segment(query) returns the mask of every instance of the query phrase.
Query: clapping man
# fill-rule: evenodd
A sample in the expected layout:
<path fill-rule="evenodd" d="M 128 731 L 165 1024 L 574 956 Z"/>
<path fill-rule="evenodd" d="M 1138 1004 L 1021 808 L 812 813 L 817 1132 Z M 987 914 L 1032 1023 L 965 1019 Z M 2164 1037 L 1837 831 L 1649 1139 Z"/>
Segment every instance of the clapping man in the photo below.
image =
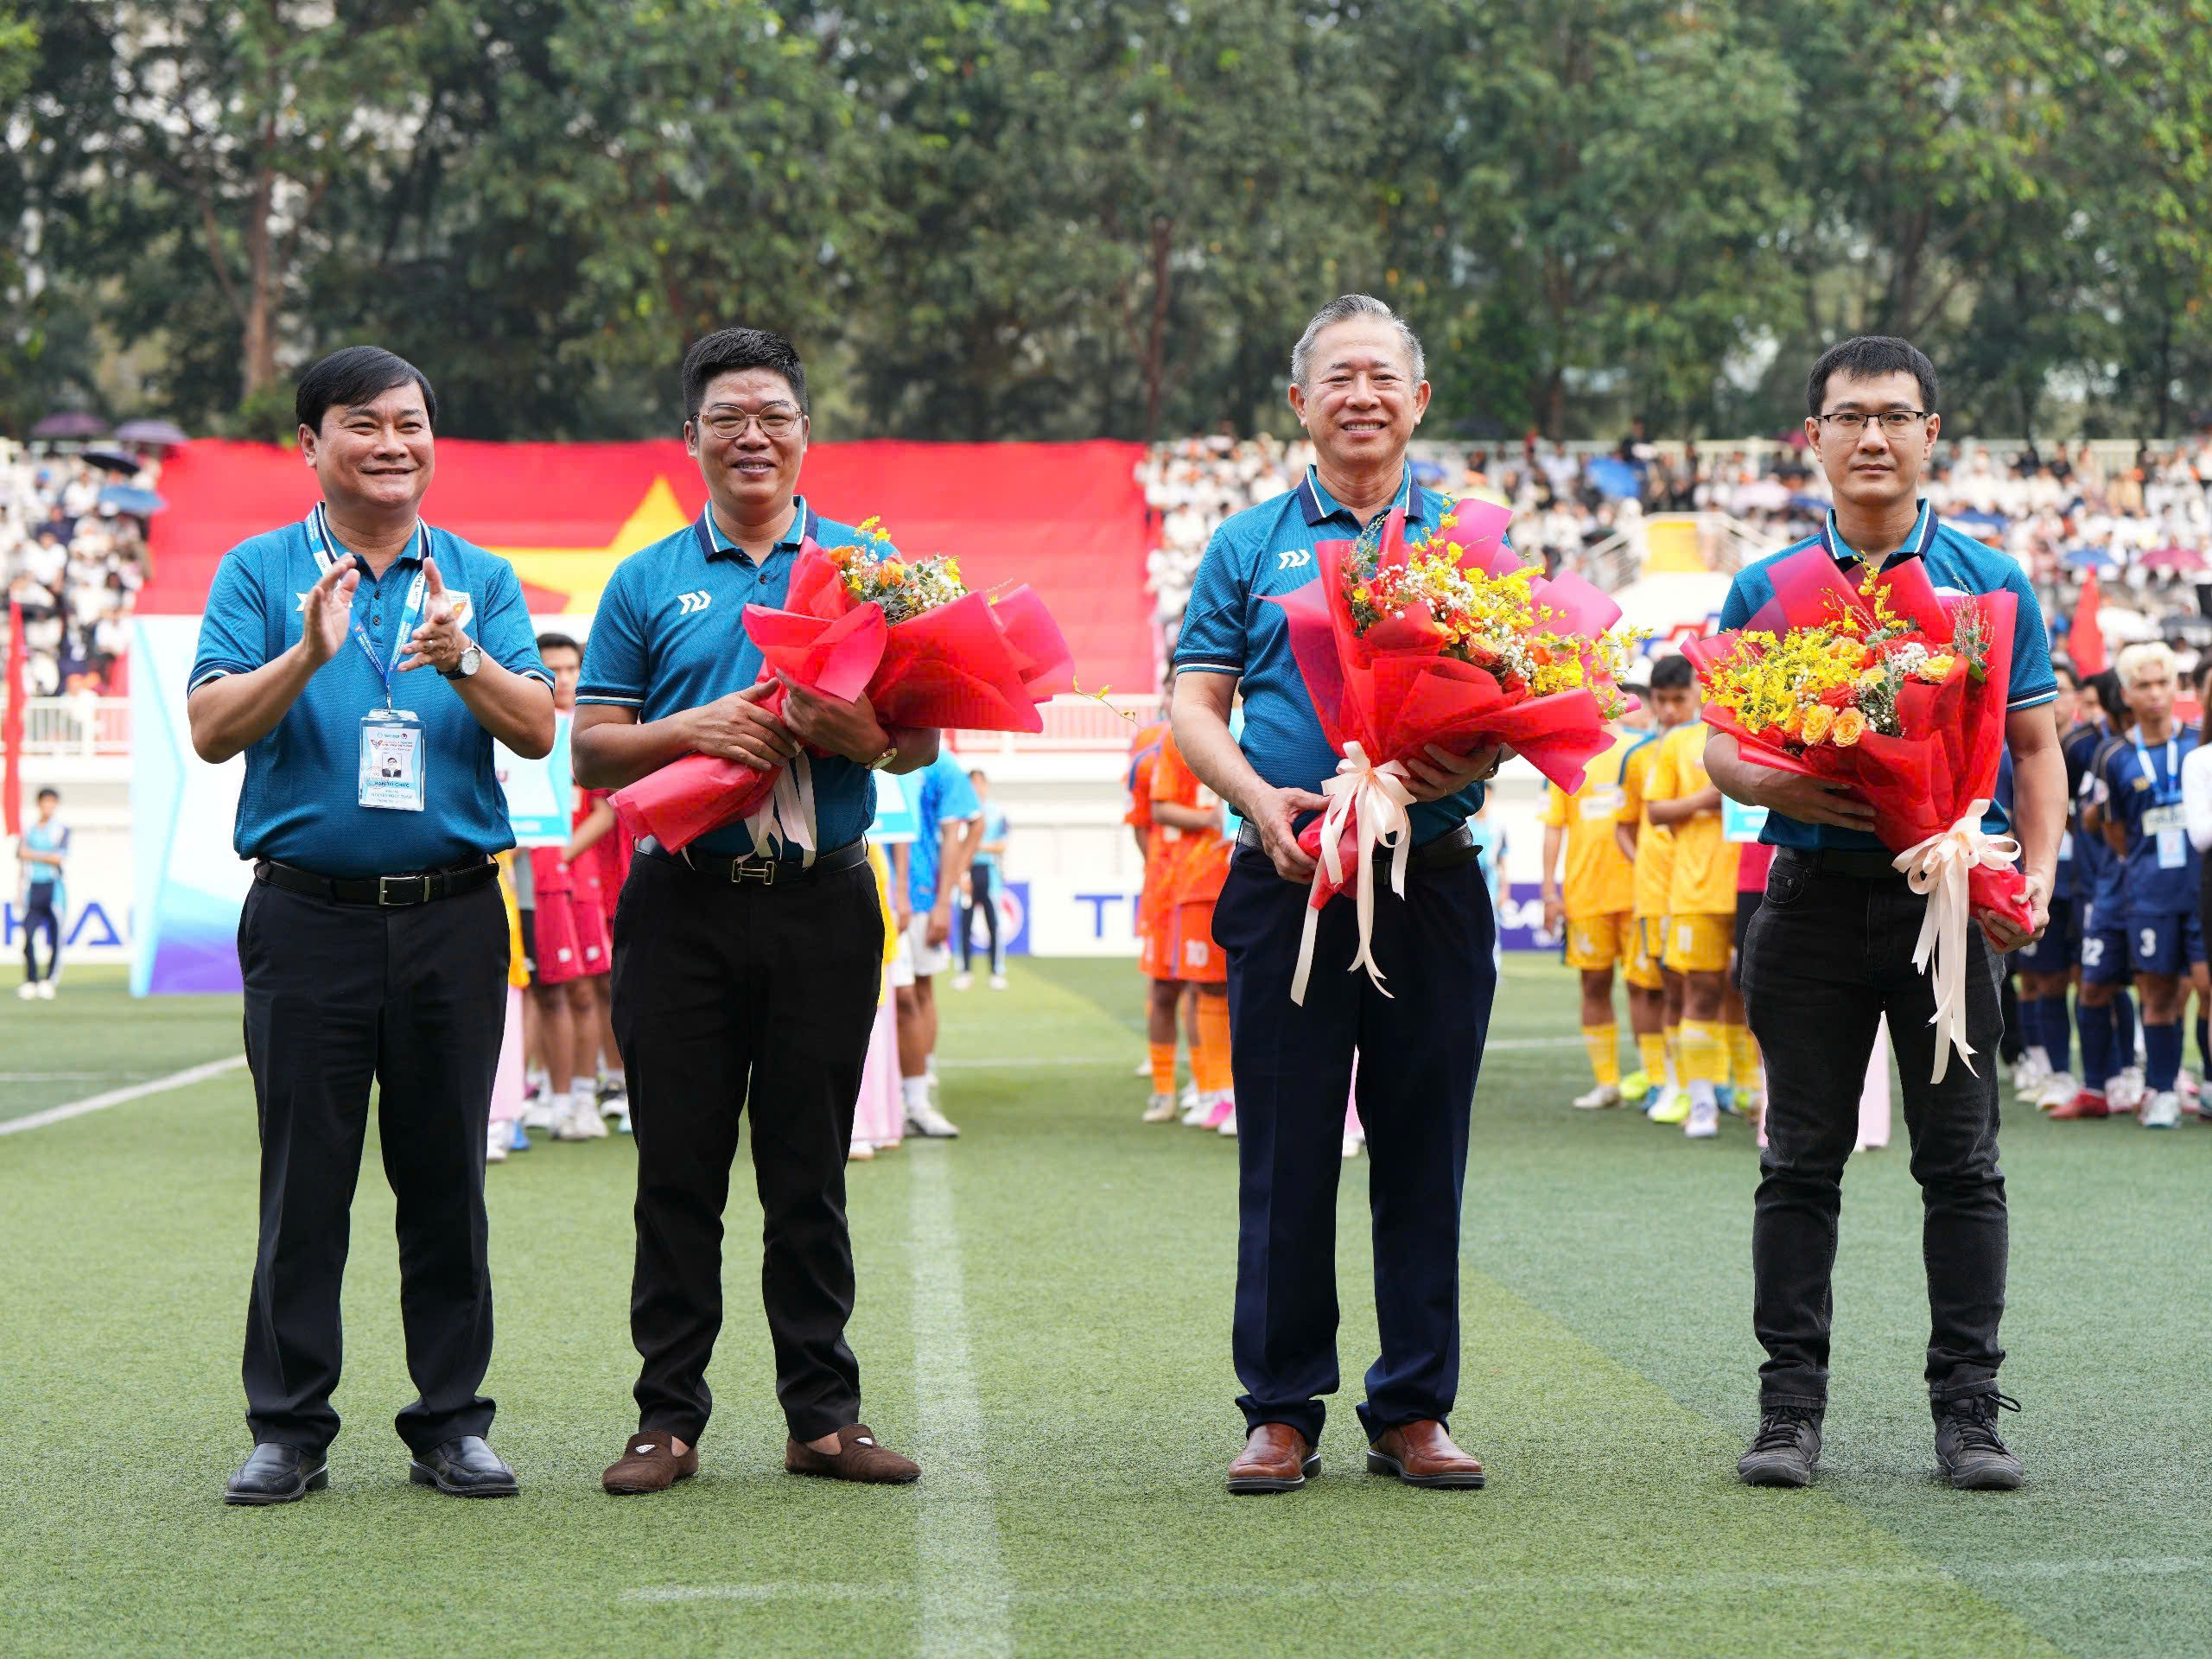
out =
<path fill-rule="evenodd" d="M 423 372 L 390 353 L 363 346 L 333 353 L 304 373 L 296 395 L 299 444 L 322 498 L 304 521 L 249 539 L 224 556 L 208 599 L 187 703 L 194 749 L 211 765 L 245 754 L 234 845 L 255 866 L 237 938 L 245 984 L 245 1036 L 261 1128 L 260 1233 L 247 1320 L 244 1376 L 255 1451 L 226 1490 L 232 1504 L 287 1503 L 325 1484 L 340 1362 L 340 1288 L 373 1081 L 385 1173 L 396 1196 L 406 1356 L 419 1395 L 397 1418 L 416 1481 L 461 1497 L 512 1495 L 514 1474 L 486 1442 L 494 1403 L 479 1393 L 493 1338 L 483 1186 L 490 1099 L 504 1027 L 510 942 L 493 855 L 513 843 L 493 764 L 494 739 L 530 758 L 550 752 L 555 710 L 516 577 L 507 562 L 423 523 L 418 510 L 434 476 L 436 397 Z"/>

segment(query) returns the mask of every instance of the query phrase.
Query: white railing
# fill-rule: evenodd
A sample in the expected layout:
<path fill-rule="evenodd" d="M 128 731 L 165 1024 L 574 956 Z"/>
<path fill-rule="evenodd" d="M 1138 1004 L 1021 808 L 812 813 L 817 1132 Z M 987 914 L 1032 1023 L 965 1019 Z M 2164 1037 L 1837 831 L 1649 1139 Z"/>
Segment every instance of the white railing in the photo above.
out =
<path fill-rule="evenodd" d="M 1125 751 L 1135 730 L 1160 717 L 1159 696 L 1110 695 L 1103 698 L 1068 694 L 1042 706 L 1045 730 L 1037 734 L 963 733 L 957 747 L 969 752 L 995 748 L 1024 751 Z M 29 699 L 25 705 L 25 754 L 45 756 L 126 756 L 131 752 L 129 699 L 80 696 Z"/>
<path fill-rule="evenodd" d="M 130 703 L 127 698 L 82 696 L 29 698 L 24 704 L 24 753 L 29 755 L 86 757 L 128 755 L 130 752 Z"/>
<path fill-rule="evenodd" d="M 1072 694 L 1059 696 L 1041 706 L 1045 729 L 1040 733 L 962 732 L 955 743 L 960 753 L 1052 751 L 1125 751 L 1137 729 L 1160 717 L 1160 700 L 1156 695 L 1093 696 Z"/>

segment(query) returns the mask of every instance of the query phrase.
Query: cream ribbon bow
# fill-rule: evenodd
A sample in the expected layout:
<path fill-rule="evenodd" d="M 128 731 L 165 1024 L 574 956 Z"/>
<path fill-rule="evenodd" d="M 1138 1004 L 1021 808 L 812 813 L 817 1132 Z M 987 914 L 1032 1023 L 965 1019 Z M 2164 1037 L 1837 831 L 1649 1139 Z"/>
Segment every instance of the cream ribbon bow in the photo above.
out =
<path fill-rule="evenodd" d="M 1378 988 L 1389 995 L 1371 951 L 1376 877 L 1374 855 L 1379 845 L 1391 848 L 1391 888 L 1402 899 L 1413 833 L 1407 808 L 1414 802 L 1402 766 L 1394 760 L 1376 767 L 1369 761 L 1359 742 L 1348 743 L 1335 775 L 1323 783 L 1321 792 L 1330 798 L 1320 823 L 1319 865 L 1313 879 L 1313 894 L 1347 885 L 1341 846 L 1347 822 L 1355 828 L 1358 861 L 1355 891 L 1359 946 L 1348 972 L 1364 967 Z M 1291 995 L 1294 1003 L 1302 1006 L 1311 969 L 1320 907 L 1309 898 Z"/>
<path fill-rule="evenodd" d="M 778 844 L 787 843 L 801 849 L 810 864 L 817 849 L 815 796 L 809 754 L 804 750 L 777 772 L 771 796 L 745 820 L 757 856 L 776 857 Z"/>
<path fill-rule="evenodd" d="M 1966 973 L 1969 924 L 1969 880 L 1974 868 L 2005 868 L 2016 860 L 2021 849 L 2014 837 L 1989 836 L 1980 827 L 1991 803 L 1976 799 L 1952 827 L 1895 856 L 1894 866 L 1906 875 L 1910 889 L 1928 900 L 1914 958 L 1915 967 L 1926 973 L 1932 960 L 1936 1007 L 1930 1021 L 1937 1032 L 1932 1082 L 1942 1082 L 1954 1046 L 1974 1075 L 1974 1049 L 1966 1038 L 1967 1005 Z"/>

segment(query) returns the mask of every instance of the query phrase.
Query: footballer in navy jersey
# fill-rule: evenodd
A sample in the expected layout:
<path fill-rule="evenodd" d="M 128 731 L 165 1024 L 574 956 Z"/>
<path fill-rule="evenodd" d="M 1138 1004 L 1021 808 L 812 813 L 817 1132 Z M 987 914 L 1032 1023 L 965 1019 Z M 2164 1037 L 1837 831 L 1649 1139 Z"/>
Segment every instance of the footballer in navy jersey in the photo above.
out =
<path fill-rule="evenodd" d="M 2145 1090 L 2140 1117 L 2145 1127 L 2174 1128 L 2179 1122 L 2178 1082 L 2183 1047 L 2181 1016 L 2190 985 L 2202 996 L 2206 987 L 2205 951 L 2197 906 L 2201 862 L 2186 831 L 2182 803 L 2182 760 L 2198 743 L 2197 731 L 2177 724 L 2172 712 L 2177 685 L 2171 652 L 2159 642 L 2129 646 L 2118 663 L 2123 691 L 2136 723 L 2122 744 L 2110 746 L 2103 760 L 2105 838 L 2122 861 L 2128 950 L 2143 1001 Z"/>

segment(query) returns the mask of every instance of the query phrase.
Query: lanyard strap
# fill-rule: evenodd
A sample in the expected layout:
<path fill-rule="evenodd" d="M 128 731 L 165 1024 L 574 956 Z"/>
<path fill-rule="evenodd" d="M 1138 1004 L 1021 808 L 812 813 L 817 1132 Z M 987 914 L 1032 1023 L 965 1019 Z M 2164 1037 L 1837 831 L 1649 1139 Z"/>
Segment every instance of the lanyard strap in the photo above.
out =
<path fill-rule="evenodd" d="M 356 619 L 352 624 L 352 636 L 367 658 L 385 690 L 387 708 L 391 708 L 396 672 L 424 608 L 427 572 L 420 563 L 407 594 L 389 656 L 380 655 L 366 631 Z M 306 521 L 310 547 L 321 573 L 325 573 L 341 559 L 328 530 L 324 505 L 319 502 Z M 424 558 L 428 554 L 428 525 L 418 519 L 415 541 Z"/>
<path fill-rule="evenodd" d="M 2140 737 L 2139 729 L 2131 733 L 2131 738 L 2145 775 L 2152 780 L 2158 805 L 2165 806 L 2178 804 L 2182 798 L 2178 786 L 2177 733 L 2170 735 L 2164 747 L 2165 753 L 2165 776 L 2160 777 Z"/>

